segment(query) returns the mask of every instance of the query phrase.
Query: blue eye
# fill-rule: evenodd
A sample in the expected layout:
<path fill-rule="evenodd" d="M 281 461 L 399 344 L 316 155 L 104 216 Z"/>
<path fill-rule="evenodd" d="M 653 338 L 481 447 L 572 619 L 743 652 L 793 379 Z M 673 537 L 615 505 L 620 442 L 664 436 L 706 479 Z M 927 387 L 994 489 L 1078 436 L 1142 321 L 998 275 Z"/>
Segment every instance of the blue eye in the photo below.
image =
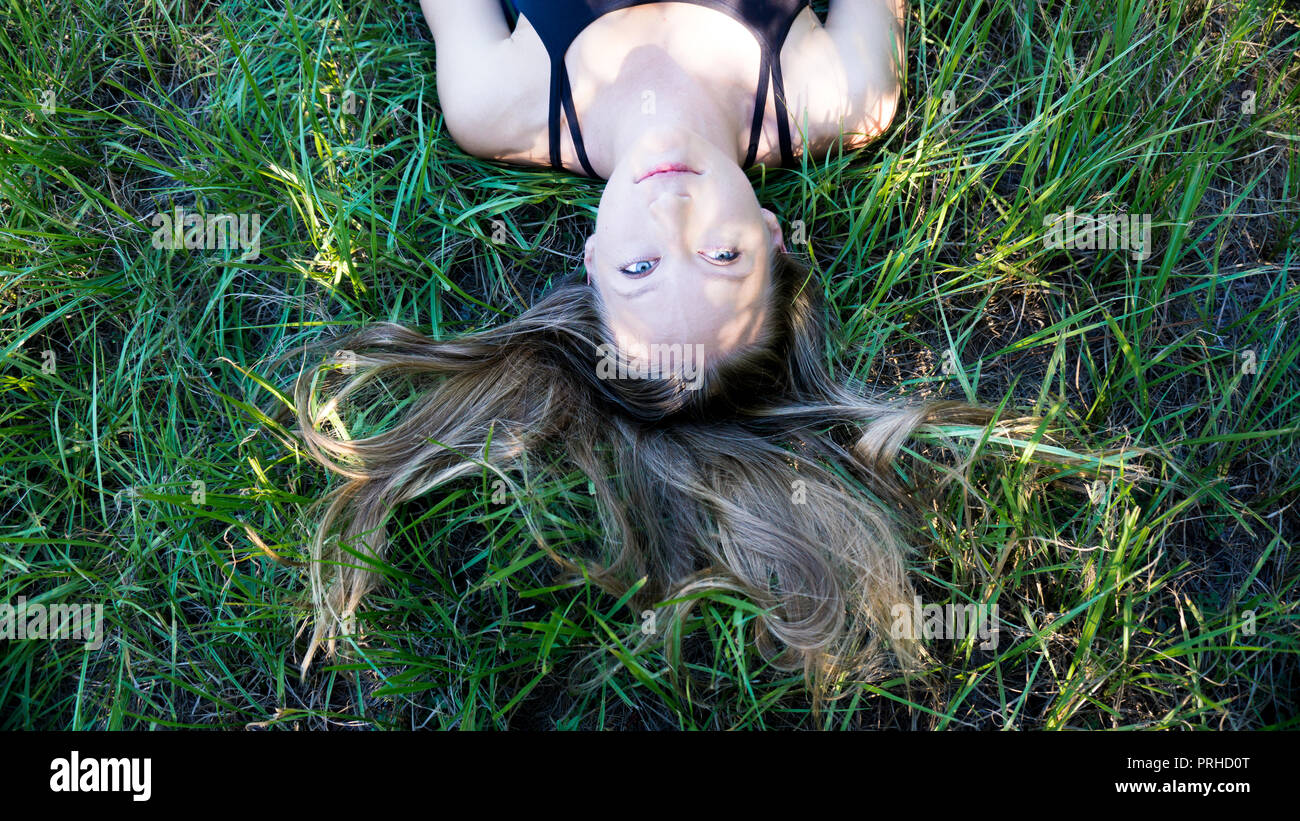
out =
<path fill-rule="evenodd" d="M 740 252 L 733 249 L 721 249 L 717 251 L 701 252 L 706 258 L 715 263 L 730 264 L 740 257 Z"/>
<path fill-rule="evenodd" d="M 618 269 L 623 275 L 632 278 L 638 278 L 646 276 L 654 270 L 659 260 L 657 258 L 631 262 Z M 718 265 L 730 265 L 741 257 L 741 253 L 734 249 L 718 249 L 709 251 L 702 251 L 698 253 L 712 263 Z"/>
<path fill-rule="evenodd" d="M 631 277 L 639 277 L 648 274 L 655 266 L 657 260 L 641 260 L 624 266 L 619 269 L 624 275 Z"/>

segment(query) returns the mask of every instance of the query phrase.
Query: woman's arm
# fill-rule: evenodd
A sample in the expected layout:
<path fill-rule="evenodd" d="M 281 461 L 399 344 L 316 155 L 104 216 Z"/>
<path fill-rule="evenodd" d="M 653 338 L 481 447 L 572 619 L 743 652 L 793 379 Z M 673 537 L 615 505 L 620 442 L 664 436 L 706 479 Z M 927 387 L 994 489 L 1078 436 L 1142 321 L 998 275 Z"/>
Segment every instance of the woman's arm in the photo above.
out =
<path fill-rule="evenodd" d="M 440 105 L 447 128 L 455 142 L 468 153 L 485 157 L 497 157 L 509 151 L 520 137 L 516 132 L 520 111 L 527 110 L 526 103 L 537 94 L 535 72 L 525 70 L 529 60 L 526 48 L 514 40 L 499 0 L 421 0 L 421 7 L 434 37 L 436 52 L 436 78 Z"/>
<path fill-rule="evenodd" d="M 504 40 L 511 36 L 510 29 L 499 0 L 421 0 L 421 6 L 425 17 L 431 29 L 436 43 L 440 49 L 445 45 L 455 48 L 457 39 L 461 39 L 471 48 Z"/>
<path fill-rule="evenodd" d="M 857 63 L 848 80 L 848 103 L 844 112 L 844 144 L 851 148 L 861 147 L 884 131 L 892 120 L 898 105 L 902 82 L 905 76 L 905 41 L 903 25 L 906 12 L 906 0 L 832 0 L 825 27 L 831 39 L 847 64 Z"/>

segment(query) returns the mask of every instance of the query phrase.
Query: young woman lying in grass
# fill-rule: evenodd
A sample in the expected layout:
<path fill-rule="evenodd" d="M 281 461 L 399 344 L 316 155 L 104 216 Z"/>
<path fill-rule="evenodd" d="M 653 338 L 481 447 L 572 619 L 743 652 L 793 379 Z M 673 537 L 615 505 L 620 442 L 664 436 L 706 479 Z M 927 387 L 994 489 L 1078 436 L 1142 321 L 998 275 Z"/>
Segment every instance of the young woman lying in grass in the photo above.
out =
<path fill-rule="evenodd" d="M 786 253 L 777 219 L 760 206 L 743 168 L 863 145 L 888 126 L 898 103 L 902 8 L 897 0 L 833 0 L 825 24 L 802 2 L 597 3 L 525 2 L 513 33 L 499 0 L 422 0 L 436 42 L 439 97 L 450 134 L 468 152 L 512 163 L 559 166 L 608 180 L 585 255 L 586 276 L 563 282 L 521 317 L 480 333 L 440 342 L 395 325 L 374 325 L 330 345 L 347 350 L 299 380 L 295 393 L 299 427 L 312 454 L 348 481 L 327 497 L 315 542 L 312 581 L 318 620 L 304 669 L 321 642 L 353 629 L 355 611 L 378 577 L 353 555 L 383 555 L 386 520 L 395 505 L 485 469 L 520 488 L 579 469 L 592 481 L 604 542 L 598 562 L 562 555 L 536 535 L 557 560 L 620 595 L 644 577 L 633 603 L 638 609 L 719 587 L 743 595 L 767 612 L 758 621 L 757 646 L 775 663 L 827 681 L 830 674 L 861 673 L 890 656 L 907 669 L 917 664 L 921 647 L 911 638 L 889 639 L 892 607 L 914 602 L 905 564 L 906 546 L 881 499 L 904 503 L 890 463 L 911 432 L 937 420 L 984 424 L 989 413 L 953 403 L 924 405 L 875 401 L 835 379 L 828 370 L 820 284 Z M 395 426 L 379 435 L 347 440 L 317 428 L 373 377 L 393 375 L 434 376 L 432 387 Z M 343 363 L 357 368 L 324 406 L 314 396 L 318 376 L 334 377 Z M 619 7 L 590 22 L 580 11 Z"/>

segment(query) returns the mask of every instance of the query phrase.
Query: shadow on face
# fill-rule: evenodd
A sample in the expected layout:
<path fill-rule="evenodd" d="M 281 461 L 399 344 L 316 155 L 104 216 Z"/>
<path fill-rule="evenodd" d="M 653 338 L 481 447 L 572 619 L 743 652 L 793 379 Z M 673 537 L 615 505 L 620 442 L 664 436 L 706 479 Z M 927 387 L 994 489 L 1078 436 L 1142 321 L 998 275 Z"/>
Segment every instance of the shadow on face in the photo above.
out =
<path fill-rule="evenodd" d="M 774 214 L 761 207 L 743 170 L 708 141 L 687 130 L 649 130 L 611 173 L 600 202 L 595 233 L 587 239 L 585 263 L 590 282 L 598 290 L 615 343 L 635 359 L 653 345 L 687 345 L 702 352 L 707 362 L 721 361 L 731 353 L 761 341 L 771 283 L 770 263 L 775 250 L 783 248 L 781 231 Z"/>

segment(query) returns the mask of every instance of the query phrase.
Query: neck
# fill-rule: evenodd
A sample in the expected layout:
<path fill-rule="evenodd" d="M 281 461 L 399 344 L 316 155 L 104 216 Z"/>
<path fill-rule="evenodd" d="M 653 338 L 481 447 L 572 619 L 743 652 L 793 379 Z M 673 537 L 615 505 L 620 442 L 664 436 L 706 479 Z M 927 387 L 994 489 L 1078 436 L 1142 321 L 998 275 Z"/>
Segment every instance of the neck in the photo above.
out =
<path fill-rule="evenodd" d="M 605 180 L 648 130 L 682 134 L 692 132 L 715 146 L 739 165 L 743 161 L 731 112 L 711 91 L 670 61 L 660 59 L 652 72 L 637 72 L 630 64 L 601 96 L 608 95 L 607 99 L 598 99 L 588 108 L 592 121 L 589 128 L 584 122 L 584 142 L 594 170 Z"/>

